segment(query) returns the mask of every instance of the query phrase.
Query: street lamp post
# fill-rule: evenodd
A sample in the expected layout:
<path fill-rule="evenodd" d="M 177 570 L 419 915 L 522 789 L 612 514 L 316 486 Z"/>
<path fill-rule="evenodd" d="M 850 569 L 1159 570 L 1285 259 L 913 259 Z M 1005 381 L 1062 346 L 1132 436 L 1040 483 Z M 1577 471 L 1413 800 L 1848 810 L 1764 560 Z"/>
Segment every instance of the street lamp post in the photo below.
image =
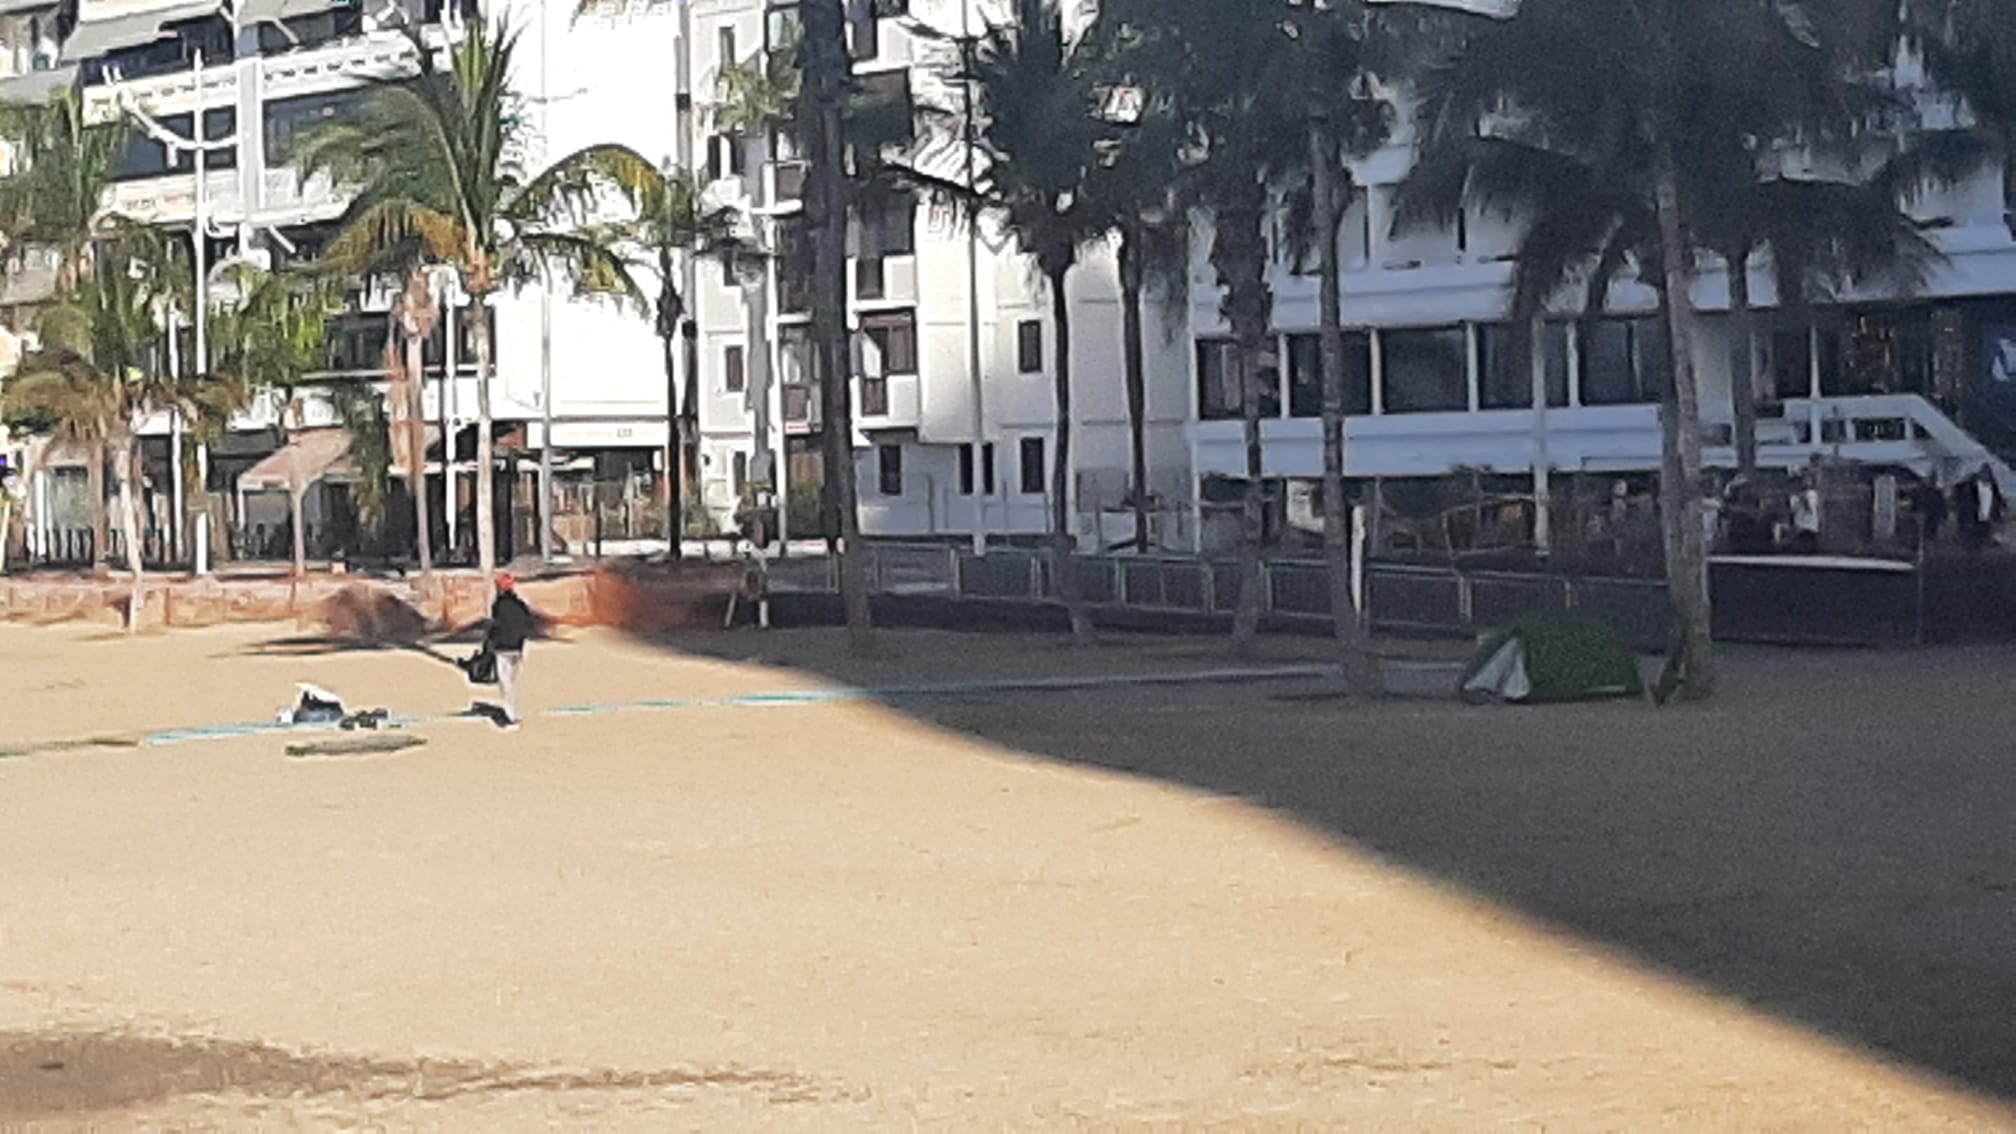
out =
<path fill-rule="evenodd" d="M 215 141 L 208 140 L 204 119 L 204 57 L 199 49 L 192 58 L 195 106 L 192 118 L 193 138 L 170 129 L 134 102 L 124 91 L 114 95 L 120 109 L 137 121 L 143 130 L 172 151 L 185 149 L 192 153 L 194 184 L 192 243 L 195 291 L 193 319 L 194 355 L 190 362 L 193 374 L 200 377 L 208 372 L 208 218 L 205 156 L 211 149 L 226 150 L 236 146 L 236 137 Z M 195 535 L 196 572 L 200 575 L 210 574 L 209 537 L 210 512 L 206 506 L 199 519 Z M 199 445 L 197 452 L 198 473 L 207 499 L 208 469 L 207 445 Z M 173 445 L 179 458 L 180 412 L 174 413 Z M 181 495 L 178 475 L 174 493 Z M 183 518 L 178 514 L 178 531 Z"/>

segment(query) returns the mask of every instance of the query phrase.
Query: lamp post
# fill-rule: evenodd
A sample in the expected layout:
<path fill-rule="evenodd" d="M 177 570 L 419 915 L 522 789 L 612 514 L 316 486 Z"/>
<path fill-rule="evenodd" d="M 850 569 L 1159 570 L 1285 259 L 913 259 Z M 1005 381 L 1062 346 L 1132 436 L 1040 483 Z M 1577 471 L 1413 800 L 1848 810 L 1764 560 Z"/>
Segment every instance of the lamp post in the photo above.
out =
<path fill-rule="evenodd" d="M 206 138 L 204 96 L 204 58 L 200 50 L 193 54 L 194 93 L 193 138 L 170 129 L 134 102 L 123 90 L 114 95 L 119 108 L 138 123 L 143 131 L 171 150 L 189 150 L 192 154 L 194 178 L 192 241 L 195 293 L 193 318 L 194 356 L 190 363 L 193 375 L 202 376 L 208 372 L 208 241 L 209 233 L 205 155 L 210 151 L 231 149 L 237 145 L 236 136 L 215 142 Z M 198 575 L 210 574 L 209 539 L 210 510 L 206 506 L 195 531 L 195 570 Z M 207 498 L 208 468 L 207 446 L 199 445 L 197 453 L 198 472 Z M 174 414 L 173 445 L 179 460 L 180 412 Z M 174 491 L 180 496 L 179 475 Z"/>

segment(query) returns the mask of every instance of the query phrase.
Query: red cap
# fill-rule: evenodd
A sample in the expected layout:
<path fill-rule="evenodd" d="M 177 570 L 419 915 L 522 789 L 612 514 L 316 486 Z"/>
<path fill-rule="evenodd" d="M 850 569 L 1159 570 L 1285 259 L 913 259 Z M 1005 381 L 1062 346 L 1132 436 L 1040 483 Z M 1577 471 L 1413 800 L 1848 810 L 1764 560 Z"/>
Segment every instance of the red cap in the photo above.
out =
<path fill-rule="evenodd" d="M 498 589 L 506 591 L 514 589 L 516 581 L 514 575 L 508 571 L 499 571 L 495 577 L 495 583 Z"/>

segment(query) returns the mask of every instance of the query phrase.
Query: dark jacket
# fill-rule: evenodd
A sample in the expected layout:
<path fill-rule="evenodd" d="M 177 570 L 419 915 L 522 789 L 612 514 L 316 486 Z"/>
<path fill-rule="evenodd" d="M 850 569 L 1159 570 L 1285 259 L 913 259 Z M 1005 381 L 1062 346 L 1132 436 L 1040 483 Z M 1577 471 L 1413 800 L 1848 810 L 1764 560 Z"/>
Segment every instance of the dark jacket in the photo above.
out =
<path fill-rule="evenodd" d="M 528 606 L 514 591 L 503 591 L 497 595 L 492 608 L 486 643 L 492 650 L 502 652 L 522 651 L 528 638 L 537 631 L 536 618 Z"/>

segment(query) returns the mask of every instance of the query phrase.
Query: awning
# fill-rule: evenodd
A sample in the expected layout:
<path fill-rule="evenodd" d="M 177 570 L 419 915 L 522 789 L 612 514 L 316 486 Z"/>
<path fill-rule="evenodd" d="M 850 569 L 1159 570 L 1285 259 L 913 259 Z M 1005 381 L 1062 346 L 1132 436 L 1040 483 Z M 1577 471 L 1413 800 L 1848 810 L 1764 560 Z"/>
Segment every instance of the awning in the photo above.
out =
<path fill-rule="evenodd" d="M 345 7 L 349 0 L 239 0 L 234 15 L 237 26 L 245 27 L 264 22 L 274 22 L 307 16 Z"/>
<path fill-rule="evenodd" d="M 80 21 L 61 47 L 60 58 L 65 62 L 77 62 L 124 48 L 147 44 L 165 36 L 164 26 L 170 23 L 198 19 L 215 14 L 221 9 L 220 0 L 203 0 L 199 2 L 141 12 Z"/>
<path fill-rule="evenodd" d="M 31 12 L 43 9 L 56 9 L 60 4 L 60 0 L 0 0 L 0 15 L 8 15 Z"/>
<path fill-rule="evenodd" d="M 0 78 L 0 102 L 15 104 L 44 104 L 58 91 L 72 87 L 76 80 L 78 69 L 74 64 Z M 0 13 L 4 13 L 4 7 L 0 7 Z"/>
<path fill-rule="evenodd" d="M 245 491 L 289 490 L 298 483 L 303 488 L 326 476 L 348 474 L 351 470 L 349 462 L 349 433 L 343 429 L 321 429 L 303 433 L 241 474 L 238 487 Z"/>

